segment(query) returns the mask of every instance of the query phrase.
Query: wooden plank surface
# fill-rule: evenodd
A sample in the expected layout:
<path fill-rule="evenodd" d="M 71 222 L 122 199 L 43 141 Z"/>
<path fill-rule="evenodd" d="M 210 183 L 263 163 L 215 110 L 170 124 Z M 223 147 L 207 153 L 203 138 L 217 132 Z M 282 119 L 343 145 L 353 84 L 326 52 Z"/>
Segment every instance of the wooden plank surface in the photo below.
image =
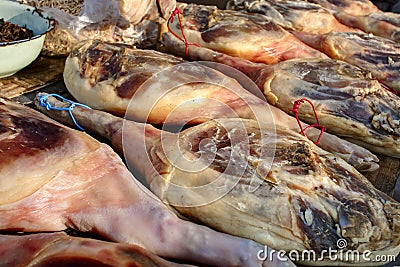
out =
<path fill-rule="evenodd" d="M 397 188 L 395 191 L 396 186 L 396 182 L 400 181 L 399 177 L 400 175 L 400 159 L 397 159 L 386 156 L 378 155 L 380 162 L 379 161 L 380 168 L 373 172 L 367 173 L 363 173 L 371 182 L 376 188 L 394 198 L 398 201 L 400 201 L 400 184 L 397 182 Z"/>
<path fill-rule="evenodd" d="M 62 73 L 64 68 L 65 58 L 40 57 L 25 69 L 10 77 L 0 79 L 0 97 L 12 99 L 19 102 L 33 107 L 32 100 L 35 95 L 38 91 L 42 91 L 50 93 L 57 93 L 68 97 L 69 95 L 62 80 Z M 380 162 L 380 168 L 376 171 L 364 174 L 378 189 L 400 201 L 400 159 L 383 156 L 378 155 Z"/>
<path fill-rule="evenodd" d="M 44 57 L 40 56 L 33 62 L 28 66 L 22 70 L 11 76 L 4 78 L 0 78 L 0 97 L 10 99 L 31 91 L 36 90 L 44 87 L 62 79 L 63 72 L 65 63 L 65 58 Z"/>

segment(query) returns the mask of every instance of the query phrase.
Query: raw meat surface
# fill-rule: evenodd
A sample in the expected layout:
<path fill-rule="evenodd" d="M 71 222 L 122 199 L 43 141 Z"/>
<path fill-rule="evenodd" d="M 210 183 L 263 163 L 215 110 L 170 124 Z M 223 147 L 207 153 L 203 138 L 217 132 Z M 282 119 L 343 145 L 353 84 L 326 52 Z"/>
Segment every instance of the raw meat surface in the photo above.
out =
<path fill-rule="evenodd" d="M 264 247 L 252 241 L 216 232 L 206 227 L 181 220 L 133 176 L 116 153 L 107 145 L 100 143 L 85 133 L 76 131 L 61 125 L 42 114 L 29 108 L 11 102 L 0 101 L 0 147 L 3 158 L 0 165 L 0 231 L 5 232 L 44 232 L 59 231 L 72 228 L 82 232 L 88 232 L 96 234 L 107 240 L 138 245 L 159 256 L 195 262 L 201 264 L 223 266 L 260 266 L 261 262 L 257 258 L 257 252 Z M 277 261 L 267 263 L 280 267 Z M 160 134 L 153 130 L 154 138 Z M 113 129 L 118 132 L 120 124 Z M 112 124 L 110 128 L 102 130 L 112 131 Z"/>

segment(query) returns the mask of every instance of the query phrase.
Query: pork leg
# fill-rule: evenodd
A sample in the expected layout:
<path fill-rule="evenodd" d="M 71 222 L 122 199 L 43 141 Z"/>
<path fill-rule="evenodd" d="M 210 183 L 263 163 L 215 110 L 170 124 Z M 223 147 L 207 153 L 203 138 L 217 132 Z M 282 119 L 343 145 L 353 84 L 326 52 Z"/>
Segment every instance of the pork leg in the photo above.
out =
<path fill-rule="evenodd" d="M 188 41 L 193 42 L 205 47 L 232 55 L 242 57 L 255 62 L 262 62 L 267 64 L 271 64 L 293 58 L 326 58 L 326 55 L 313 49 L 301 42 L 291 34 L 264 15 L 241 12 L 229 10 L 220 10 L 212 6 L 206 6 L 191 4 L 178 3 L 177 6 L 182 12 L 183 30 Z M 176 33 L 180 33 L 179 24 L 175 24 L 170 27 Z"/>
<path fill-rule="evenodd" d="M 328 131 L 377 153 L 396 157 L 400 157 L 400 98 L 387 90 L 378 80 L 371 78 L 369 72 L 341 61 L 326 59 L 310 59 L 306 60 L 296 59 L 278 63 L 273 66 L 253 63 L 243 59 L 216 52 L 205 48 L 191 47 L 189 51 L 190 58 L 197 60 L 203 60 L 219 62 L 236 68 L 253 80 L 264 94 L 268 102 L 289 114 L 293 114 L 292 110 L 295 101 L 305 97 L 311 100 L 316 107 L 319 119 L 322 125 L 326 126 Z M 182 53 L 183 45 L 169 34 L 164 34 L 163 41 L 165 48 L 176 54 Z M 299 116 L 301 120 L 311 124 L 316 122 L 313 109 L 306 103 L 299 108 Z M 297 125 L 292 125 L 293 130 Z M 279 118 L 274 120 L 280 122 Z"/>
<path fill-rule="evenodd" d="M 64 73 L 64 81 L 69 92 L 80 102 L 94 108 L 104 110 L 119 116 L 127 116 L 133 120 L 141 122 L 148 122 L 155 125 L 170 124 L 176 125 L 193 124 L 203 122 L 211 118 L 237 116 L 248 118 L 255 118 L 255 112 L 251 109 L 262 109 L 260 115 L 264 116 L 266 121 L 271 120 L 263 101 L 242 88 L 235 80 L 207 66 L 187 62 L 175 56 L 151 50 L 136 49 L 126 45 L 87 40 L 76 46 L 66 61 Z M 179 110 L 176 116 L 172 115 L 174 110 Z M 127 105 L 131 107 L 128 111 Z"/>
<path fill-rule="evenodd" d="M 203 223 L 221 231 L 254 239 L 275 249 L 298 250 L 311 249 L 317 253 L 330 248 L 335 249 L 339 247 L 339 240 L 345 239 L 347 243 L 346 249 L 371 250 L 373 255 L 386 253 L 397 255 L 400 249 L 399 220 L 400 204 L 373 187 L 369 181 L 344 161 L 320 149 L 302 136 L 282 127 L 271 128 L 267 126 L 260 127 L 255 120 L 234 119 L 220 119 L 209 121 L 187 129 L 178 134 L 168 133 L 161 133 L 153 127 L 122 119 L 103 112 L 76 107 L 73 112 L 78 122 L 88 129 L 98 133 L 107 133 L 115 148 L 123 152 L 127 161 L 133 170 L 143 175 L 153 192 L 161 199 L 172 206 L 184 216 Z M 366 261 L 340 261 L 333 262 L 328 258 L 324 258 L 319 265 L 365 266 Z M 37 106 L 52 117 L 71 123 L 70 118 L 60 115 L 60 111 L 47 111 L 43 107 Z M 65 106 L 65 104 L 49 98 L 51 106 Z M 303 264 L 313 264 L 306 260 Z M 119 123 L 119 130 L 114 130 Z"/>
<path fill-rule="evenodd" d="M 72 237 L 62 233 L 43 233 L 41 234 L 35 234 L 19 236 L 15 235 L 0 235 L 0 255 L 1 259 L 0 263 L 0 267 L 29 266 L 43 267 L 48 266 L 106 266 L 121 267 L 126 266 L 149 267 L 169 267 L 188 266 L 186 265 L 169 262 L 153 254 L 138 246 L 119 243 L 113 243 L 87 238 Z"/>
<path fill-rule="evenodd" d="M 258 88 L 244 75 L 229 67 L 228 72 L 236 78 L 241 77 L 249 82 L 245 89 L 234 79 L 214 69 L 219 67 L 186 62 L 174 56 L 154 51 L 137 49 L 127 46 L 96 41 L 85 41 L 75 48 L 67 59 L 64 74 L 64 80 L 69 91 L 78 101 L 94 108 L 104 110 L 137 121 L 161 125 L 174 125 L 195 124 L 215 118 L 237 117 L 255 119 L 263 123 L 275 123 L 298 131 L 297 121 L 278 109 L 268 105 Z M 320 143 L 321 147 L 342 157 L 361 170 L 372 170 L 377 168 L 377 158 L 368 151 L 329 134 L 324 134 Z M 315 128 L 308 131 L 310 138 L 316 140 L 320 133 Z M 249 68 L 245 74 L 255 69 L 248 64 Z M 258 93 L 262 98 L 255 97 Z M 178 43 L 177 47 L 183 47 Z"/>
<path fill-rule="evenodd" d="M 284 87 L 280 86 L 275 86 L 268 77 L 272 77 L 280 71 L 273 71 L 281 65 L 272 66 L 251 62 L 240 58 L 234 57 L 203 48 L 192 47 L 189 51 L 189 57 L 195 60 L 202 60 L 218 62 L 231 66 L 247 75 L 263 92 L 269 103 L 276 105 L 278 101 L 277 95 L 287 100 L 294 101 L 302 98 L 304 96 L 299 94 L 295 100 L 292 95 L 287 95 L 281 96 L 288 90 L 296 90 L 299 86 L 310 87 L 310 85 L 303 82 L 299 78 L 285 76 L 286 79 L 295 80 L 290 83 L 286 83 Z M 322 137 L 321 141 L 318 145 L 324 149 L 340 156 L 357 168 L 363 171 L 374 170 L 379 166 L 370 164 L 366 162 L 376 162 L 379 160 L 371 152 L 347 141 L 341 139 L 333 135 L 325 133 Z M 294 118 L 283 112 L 278 108 L 270 106 L 271 111 L 275 122 L 281 126 L 285 126 L 297 131 L 299 128 L 298 124 Z M 172 53 L 181 54 L 183 46 L 168 34 L 163 34 L 163 43 L 166 49 Z M 319 130 L 311 128 L 306 135 L 315 142 L 320 134 Z M 300 109 L 300 118 L 311 123 L 315 123 L 314 113 L 304 115 Z M 290 114 L 293 107 L 293 102 L 284 107 L 280 106 L 284 111 Z M 323 125 L 330 131 L 332 125 L 324 121 Z M 368 156 L 369 160 L 362 160 L 363 156 Z M 278 64 L 292 64 L 290 62 Z M 250 88 L 246 84 L 243 88 Z M 318 101 L 318 99 L 310 98 L 314 101 Z M 336 144 L 340 144 L 339 148 Z M 312 62 L 314 60 L 307 60 Z M 336 122 L 334 126 L 336 129 Z"/>
<path fill-rule="evenodd" d="M 263 247 L 255 242 L 212 231 L 209 228 L 181 220 L 144 186 L 136 180 L 117 155 L 109 146 L 100 143 L 84 133 L 72 130 L 55 122 L 37 111 L 10 102 L 0 101 L 0 148 L 4 157 L 1 162 L 0 175 L 0 229 L 9 232 L 29 232 L 60 231 L 69 227 L 84 232 L 92 232 L 108 240 L 138 245 L 160 256 L 219 266 L 261 266 L 256 254 Z M 279 261 L 267 263 L 279 267 Z"/>

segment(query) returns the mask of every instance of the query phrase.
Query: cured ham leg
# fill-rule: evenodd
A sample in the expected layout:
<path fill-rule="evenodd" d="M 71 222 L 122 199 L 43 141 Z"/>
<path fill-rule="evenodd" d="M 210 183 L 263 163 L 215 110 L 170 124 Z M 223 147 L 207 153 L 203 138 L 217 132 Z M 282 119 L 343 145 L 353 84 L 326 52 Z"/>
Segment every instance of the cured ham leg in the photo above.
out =
<path fill-rule="evenodd" d="M 195 60 L 203 60 L 219 62 L 233 67 L 244 73 L 256 83 L 269 102 L 289 114 L 293 114 L 292 110 L 295 101 L 304 97 L 311 100 L 316 108 L 319 120 L 329 131 L 378 153 L 396 157 L 400 157 L 400 98 L 386 90 L 377 80 L 370 77 L 370 73 L 354 66 L 341 61 L 326 59 L 309 59 L 305 60 L 299 59 L 290 60 L 273 65 L 254 63 L 241 58 L 233 57 L 204 48 L 191 47 L 189 51 L 189 57 Z M 167 50 L 181 55 L 184 47 L 176 38 L 169 34 L 163 34 L 163 44 Z M 311 124 L 316 122 L 313 109 L 306 103 L 299 108 L 299 117 L 304 121 Z"/>
<path fill-rule="evenodd" d="M 380 80 L 395 90 L 400 92 L 400 44 L 385 38 L 370 35 L 361 33 L 343 33 L 334 32 L 318 35 L 302 33 L 296 32 L 296 36 L 307 44 L 327 54 L 332 58 L 342 60 L 371 72 L 373 76 Z"/>
<path fill-rule="evenodd" d="M 198 123 L 203 122 L 211 118 L 231 116 L 232 112 L 242 117 L 254 118 L 254 112 L 249 107 L 256 107 L 267 108 L 264 102 L 245 90 L 234 80 L 217 71 L 205 66 L 192 64 L 186 65 L 184 61 L 174 56 L 150 50 L 143 50 L 124 45 L 88 40 L 75 47 L 66 61 L 64 72 L 64 81 L 69 92 L 79 101 L 97 109 L 105 110 L 118 115 L 124 116 L 130 103 L 132 108 L 127 116 L 137 121 L 147 121 L 153 124 L 173 124 Z M 175 116 L 170 115 L 178 108 L 184 108 L 184 111 Z M 224 103 L 223 107 L 214 103 L 218 102 Z M 182 103 L 188 103 L 186 109 Z M 267 118 L 267 112 L 263 112 Z M 206 102 L 210 99 L 215 100 Z"/>
<path fill-rule="evenodd" d="M 347 247 L 343 250 L 371 250 L 371 255 L 398 254 L 400 247 L 399 226 L 400 204 L 373 187 L 366 178 L 342 160 L 322 150 L 299 134 L 282 127 L 272 128 L 258 125 L 255 120 L 233 119 L 220 119 L 206 122 L 175 134 L 161 131 L 151 126 L 124 120 L 104 112 L 76 107 L 72 112 L 80 125 L 109 139 L 117 150 L 124 153 L 126 160 L 133 170 L 142 174 L 153 192 L 161 199 L 172 206 L 184 216 L 203 223 L 213 228 L 236 235 L 250 238 L 276 249 L 303 251 L 310 248 L 318 255 L 324 250 L 337 248 L 339 240 L 346 239 Z M 53 111 L 38 105 L 41 110 L 51 116 L 71 125 L 71 120 L 67 112 Z M 366 260 L 339 262 L 333 262 L 325 258 L 317 265 L 365 266 Z M 47 103 L 54 107 L 65 107 L 67 105 L 49 97 Z M 316 264 L 306 260 L 303 264 Z"/>
<path fill-rule="evenodd" d="M 265 15 L 279 25 L 287 29 L 306 32 L 323 34 L 332 31 L 356 31 L 356 30 L 340 23 L 332 13 L 319 5 L 304 1 L 290 0 L 282 0 L 278 1 L 272 0 L 230 0 L 227 4 L 227 9 L 261 14 Z"/>
<path fill-rule="evenodd" d="M 371 1 L 367 0 L 308 0 L 306 1 L 311 2 L 317 4 L 318 4 L 330 10 L 339 12 L 343 12 L 359 16 L 365 15 L 374 12 L 380 12 L 380 11 Z"/>
<path fill-rule="evenodd" d="M 242 57 L 257 62 L 261 62 L 271 64 L 293 58 L 304 58 L 327 57 L 323 54 L 313 49 L 301 42 L 291 34 L 264 15 L 247 13 L 229 10 L 220 10 L 213 6 L 206 6 L 191 4 L 178 3 L 177 5 L 183 13 L 182 17 L 183 29 L 188 41 L 193 42 L 205 47 L 232 55 Z M 179 24 L 171 27 L 175 33 L 180 33 Z"/>
<path fill-rule="evenodd" d="M 335 17 L 344 24 L 354 28 L 358 28 L 368 33 L 372 33 L 378 36 L 390 39 L 397 42 L 400 42 L 400 14 L 385 12 L 377 12 L 371 13 L 361 16 L 355 16 L 355 15 L 342 12 L 335 13 Z"/>
<path fill-rule="evenodd" d="M 121 116 L 127 112 L 126 116 L 132 120 L 154 124 L 174 125 L 195 124 L 215 118 L 239 117 L 258 120 L 264 123 L 274 123 L 298 131 L 298 125 L 295 119 L 276 108 L 268 105 L 264 100 L 256 97 L 245 89 L 235 80 L 214 69 L 200 64 L 188 63 L 171 55 L 154 51 L 134 49 L 124 45 L 112 44 L 96 41 L 87 41 L 82 43 L 74 49 L 66 61 L 64 73 L 64 81 L 69 91 L 78 101 L 94 108 L 104 110 Z M 368 151 L 332 135 L 324 134 L 319 145 L 324 149 L 340 156 L 361 170 L 373 170 L 377 168 L 377 158 Z M 320 133 L 318 129 L 311 129 L 307 133 L 309 137 L 316 141 Z M 250 81 L 255 93 L 259 92 L 256 86 Z"/>
<path fill-rule="evenodd" d="M 30 266 L 40 267 L 53 266 L 64 267 L 71 266 L 96 266 L 119 267 L 129 266 L 146 267 L 170 267 L 189 266 L 186 265 L 169 262 L 153 254 L 138 246 L 119 243 L 114 243 L 96 240 L 87 238 L 71 237 L 61 233 L 48 233 L 44 234 L 34 234 L 21 236 L 5 235 L 0 235 L 0 255 L 1 259 L 0 263 L 0 267 Z"/>
<path fill-rule="evenodd" d="M 4 231 L 44 232 L 64 230 L 68 227 L 84 232 L 94 233 L 107 240 L 138 245 L 159 256 L 197 262 L 195 263 L 222 266 L 260 266 L 261 262 L 257 258 L 257 252 L 264 247 L 255 242 L 216 232 L 205 227 L 181 220 L 146 188 L 133 177 L 120 158 L 110 147 L 97 141 L 86 134 L 61 125 L 42 114 L 26 107 L 8 102 L 0 101 L 0 147 L 2 154 L 0 173 L 0 229 Z M 267 263 L 279 267 L 279 262 L 274 261 Z"/>

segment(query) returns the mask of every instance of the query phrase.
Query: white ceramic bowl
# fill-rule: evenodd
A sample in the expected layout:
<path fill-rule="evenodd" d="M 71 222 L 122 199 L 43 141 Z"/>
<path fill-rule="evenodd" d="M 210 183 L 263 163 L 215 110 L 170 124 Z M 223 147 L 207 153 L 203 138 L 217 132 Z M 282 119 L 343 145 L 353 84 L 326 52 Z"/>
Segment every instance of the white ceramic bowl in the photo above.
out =
<path fill-rule="evenodd" d="M 0 0 L 0 17 L 9 22 L 20 26 L 24 26 L 33 31 L 33 38 L 10 42 L 0 42 L 0 78 L 6 77 L 13 74 L 32 63 L 39 55 L 43 45 L 46 33 L 54 27 L 54 21 L 48 18 L 46 14 L 40 12 L 36 9 L 28 5 L 24 5 L 13 1 L 5 0 Z"/>

